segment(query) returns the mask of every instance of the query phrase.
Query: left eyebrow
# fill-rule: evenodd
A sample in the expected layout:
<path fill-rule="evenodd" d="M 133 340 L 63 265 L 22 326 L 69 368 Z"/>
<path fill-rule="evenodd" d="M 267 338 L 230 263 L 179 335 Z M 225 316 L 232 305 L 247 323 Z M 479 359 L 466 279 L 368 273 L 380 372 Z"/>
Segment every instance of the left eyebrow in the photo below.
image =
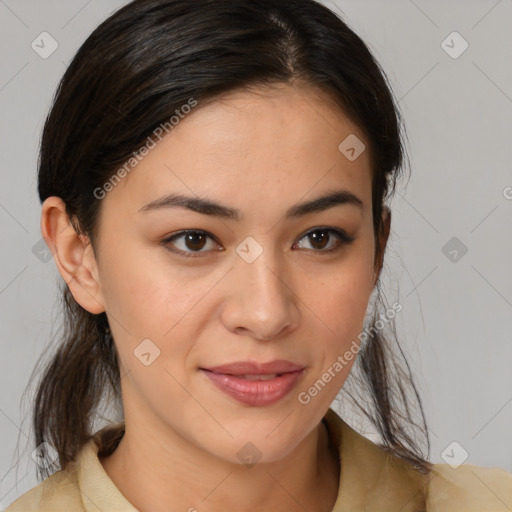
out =
<path fill-rule="evenodd" d="M 164 208 L 170 208 L 177 207 L 186 208 L 202 214 L 234 220 L 239 220 L 243 218 L 243 214 L 238 210 L 215 202 L 211 200 L 202 198 L 187 196 L 179 194 L 170 194 L 150 202 L 138 210 L 140 213 L 144 213 Z M 339 205 L 352 205 L 362 209 L 364 205 L 363 201 L 357 196 L 350 191 L 342 189 L 327 193 L 312 200 L 296 204 L 287 210 L 285 214 L 286 219 L 301 217 L 310 213 L 323 211 Z"/>

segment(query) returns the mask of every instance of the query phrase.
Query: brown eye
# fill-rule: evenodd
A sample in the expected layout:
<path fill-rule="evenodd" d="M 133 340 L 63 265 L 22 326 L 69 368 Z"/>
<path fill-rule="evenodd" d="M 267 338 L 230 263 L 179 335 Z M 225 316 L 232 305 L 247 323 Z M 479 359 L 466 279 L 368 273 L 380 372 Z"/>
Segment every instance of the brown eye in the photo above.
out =
<path fill-rule="evenodd" d="M 165 239 L 162 243 L 170 251 L 189 257 L 189 256 L 194 257 L 198 253 L 208 252 L 210 248 L 215 248 L 215 243 L 208 248 L 208 240 L 214 240 L 212 236 L 205 231 L 197 230 L 187 230 L 175 234 Z"/>
<path fill-rule="evenodd" d="M 350 236 L 344 231 L 338 229 L 323 227 L 319 227 L 306 233 L 301 239 L 308 239 L 311 248 L 316 252 L 330 252 L 339 249 L 343 245 L 351 243 L 355 238 Z M 334 242 L 329 242 L 334 239 Z"/>
<path fill-rule="evenodd" d="M 315 249 L 324 249 L 328 245 L 330 234 L 328 231 L 324 231 L 316 230 L 318 231 L 311 232 L 308 236 L 312 244 Z"/>
<path fill-rule="evenodd" d="M 188 248 L 194 251 L 200 250 L 205 246 L 206 238 L 204 234 L 199 232 L 191 232 L 193 233 L 188 233 L 184 235 L 184 242 L 187 247 Z"/>

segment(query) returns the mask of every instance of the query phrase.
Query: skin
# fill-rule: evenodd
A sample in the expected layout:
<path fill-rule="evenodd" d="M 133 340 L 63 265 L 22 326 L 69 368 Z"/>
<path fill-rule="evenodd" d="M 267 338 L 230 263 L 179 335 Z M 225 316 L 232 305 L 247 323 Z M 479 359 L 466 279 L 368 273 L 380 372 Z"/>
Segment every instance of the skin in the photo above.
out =
<path fill-rule="evenodd" d="M 348 348 L 362 330 L 368 301 L 383 263 L 376 260 L 372 219 L 370 151 L 366 150 L 352 162 L 337 149 L 340 142 L 353 133 L 369 147 L 361 130 L 319 91 L 283 85 L 233 93 L 192 110 L 101 202 L 98 246 L 94 250 L 86 237 L 78 236 L 69 224 L 62 200 L 54 196 L 44 201 L 40 227 L 61 274 L 79 304 L 94 315 L 106 311 L 120 359 L 126 432 L 116 451 L 100 463 L 124 496 L 139 510 L 157 512 L 167 510 L 330 511 L 337 497 L 340 466 L 321 420 L 349 374 L 355 358 L 306 405 L 299 403 L 298 392 L 307 390 Z M 307 366 L 297 387 L 278 403 L 262 407 L 245 406 L 217 389 L 197 368 L 245 360 L 263 362 L 285 359 Z M 142 212 L 141 207 L 170 192 L 205 197 L 241 211 L 242 220 L 222 219 L 178 207 Z M 360 197 L 363 207 L 343 204 L 292 219 L 284 219 L 284 212 L 293 205 L 341 188 Z M 170 252 L 161 240 L 184 229 L 204 230 L 213 236 L 194 246 L 181 237 L 166 245 L 197 255 L 190 258 Z M 335 232 L 322 244 L 305 235 L 314 228 L 325 226 L 344 230 L 356 240 L 330 253 L 321 252 L 340 243 Z M 249 235 L 263 248 L 263 254 L 249 264 L 234 250 Z M 147 367 L 132 352 L 147 337 L 160 349 L 160 355 Z M 261 452 L 261 460 L 250 468 L 241 463 L 236 454 L 249 441 Z M 390 213 L 384 209 L 385 234 L 381 242 L 384 248 L 389 234 Z"/>

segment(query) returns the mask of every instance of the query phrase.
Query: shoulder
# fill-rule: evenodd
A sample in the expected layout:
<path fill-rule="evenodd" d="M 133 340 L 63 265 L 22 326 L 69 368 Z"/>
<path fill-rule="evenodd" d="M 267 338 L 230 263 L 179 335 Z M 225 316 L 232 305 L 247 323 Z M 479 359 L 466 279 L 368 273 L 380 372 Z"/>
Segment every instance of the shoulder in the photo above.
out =
<path fill-rule="evenodd" d="M 512 510 L 512 474 L 503 469 L 482 467 L 468 464 L 462 465 L 455 469 L 447 464 L 434 464 L 431 471 L 427 501 L 427 511 L 432 512 L 478 512 L 482 511 L 491 512 L 503 512 Z"/>
<path fill-rule="evenodd" d="M 54 512 L 60 510 L 82 510 L 80 495 L 76 479 L 76 473 L 73 471 L 58 471 L 25 493 L 13 502 L 6 510 L 6 512 Z"/>
<path fill-rule="evenodd" d="M 74 461 L 70 463 L 66 469 L 57 471 L 42 482 L 22 495 L 9 506 L 5 512 L 51 512 L 68 511 L 78 512 L 88 510 L 131 510 L 135 511 L 118 490 L 105 472 L 98 457 L 99 449 L 106 450 L 112 449 L 124 430 L 123 422 L 109 425 L 94 435 L 81 448 Z"/>
<path fill-rule="evenodd" d="M 354 430 L 330 409 L 325 417 L 335 444 L 339 450 L 341 469 L 339 488 L 339 498 L 333 511 L 350 510 L 400 511 L 453 512 L 512 512 L 512 474 L 503 469 L 483 467 L 465 464 L 454 469 L 448 464 L 430 464 L 429 473 L 420 473 L 407 462 L 394 456 L 382 447 L 371 441 Z"/>

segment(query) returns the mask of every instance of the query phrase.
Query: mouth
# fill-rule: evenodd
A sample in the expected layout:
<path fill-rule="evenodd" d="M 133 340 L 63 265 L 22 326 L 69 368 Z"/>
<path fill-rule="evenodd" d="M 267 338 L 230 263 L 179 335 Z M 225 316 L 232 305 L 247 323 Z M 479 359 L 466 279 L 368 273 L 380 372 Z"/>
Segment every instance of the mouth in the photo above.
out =
<path fill-rule="evenodd" d="M 287 396 L 298 383 L 306 366 L 282 360 L 267 363 L 239 362 L 207 368 L 200 368 L 201 372 L 219 389 L 232 398 L 243 404 L 251 406 L 264 406 L 274 404 Z"/>
<path fill-rule="evenodd" d="M 254 375 L 250 374 L 236 375 L 230 375 L 235 377 L 242 378 L 248 380 L 270 380 L 274 379 L 283 375 L 282 373 L 276 374 L 278 373 L 274 374 L 268 374 Z"/>

